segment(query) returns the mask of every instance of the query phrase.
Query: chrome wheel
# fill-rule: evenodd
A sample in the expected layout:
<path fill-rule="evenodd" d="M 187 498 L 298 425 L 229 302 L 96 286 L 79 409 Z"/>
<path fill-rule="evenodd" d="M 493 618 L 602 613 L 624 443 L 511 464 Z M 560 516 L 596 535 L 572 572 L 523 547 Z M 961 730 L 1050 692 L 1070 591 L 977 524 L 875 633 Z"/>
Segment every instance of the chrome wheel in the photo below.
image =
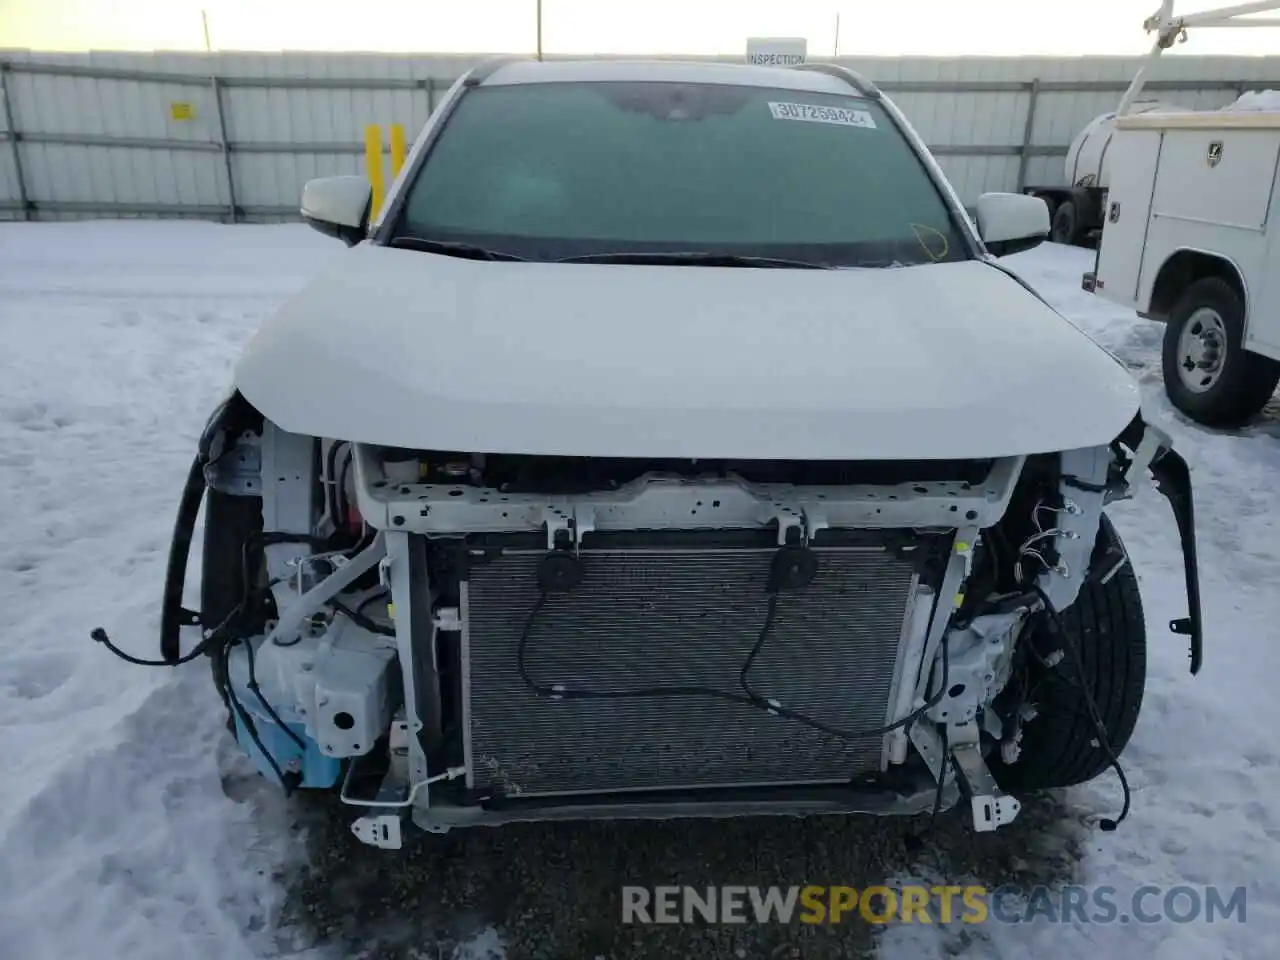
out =
<path fill-rule="evenodd" d="M 1178 347 L 1178 373 L 1183 384 L 1192 392 L 1201 393 L 1208 391 L 1216 384 L 1223 370 L 1227 349 L 1227 339 L 1224 323 L 1220 314 L 1212 307 L 1201 307 L 1193 312 L 1187 319 L 1179 336 Z"/>

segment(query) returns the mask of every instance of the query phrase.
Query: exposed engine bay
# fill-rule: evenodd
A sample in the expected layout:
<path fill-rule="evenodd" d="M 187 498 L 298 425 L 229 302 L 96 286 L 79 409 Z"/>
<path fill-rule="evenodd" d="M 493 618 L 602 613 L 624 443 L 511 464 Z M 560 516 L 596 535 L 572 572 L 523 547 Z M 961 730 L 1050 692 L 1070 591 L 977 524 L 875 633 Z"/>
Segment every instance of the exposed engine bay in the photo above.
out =
<path fill-rule="evenodd" d="M 1165 439 L 1141 424 L 1109 447 L 988 460 L 887 462 L 667 461 L 520 456 L 378 447 L 286 433 L 235 394 L 210 422 L 181 507 L 166 593 L 161 655 L 172 664 L 206 654 L 237 739 L 263 774 L 288 789 L 335 789 L 362 814 L 352 828 L 368 844 L 397 848 L 406 816 L 427 830 L 535 819 L 838 812 L 915 813 L 968 800 L 976 830 L 992 830 L 1016 817 L 1020 804 L 998 787 L 989 763 L 1016 764 L 1023 724 L 1036 714 L 1025 665 L 1065 655 L 1027 640 L 1032 625 L 1071 606 L 1085 581 L 1107 577 L 1127 561 L 1101 512 L 1107 502 L 1127 495 L 1135 470 L 1152 469 L 1183 524 L 1191 503 Z M 204 575 L 199 613 L 181 605 L 186 556 L 202 498 L 205 503 Z M 1188 619 L 1172 626 L 1192 637 L 1194 670 L 1199 658 L 1199 608 L 1190 541 Z M 180 627 L 201 625 L 200 646 L 180 655 Z"/>

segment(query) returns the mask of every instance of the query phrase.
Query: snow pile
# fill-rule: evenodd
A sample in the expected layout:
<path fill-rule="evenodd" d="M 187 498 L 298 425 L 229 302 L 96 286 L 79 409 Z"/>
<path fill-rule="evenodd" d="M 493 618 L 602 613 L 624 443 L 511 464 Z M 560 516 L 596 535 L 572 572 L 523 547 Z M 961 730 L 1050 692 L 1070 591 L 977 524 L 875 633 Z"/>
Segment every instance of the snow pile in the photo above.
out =
<path fill-rule="evenodd" d="M 0 602 L 5 612 L 0 644 L 0 755 L 6 762 L 0 793 L 0 957 L 4 960 L 243 960 L 263 956 L 328 960 L 326 952 L 292 953 L 277 942 L 272 920 L 282 897 L 279 872 L 300 857 L 302 845 L 281 795 L 257 776 L 225 735 L 222 710 L 202 660 L 175 671 L 127 666 L 90 642 L 88 632 L 98 624 L 134 656 L 157 657 L 159 602 L 174 514 L 198 434 L 227 385 L 235 359 L 259 323 L 344 248 L 302 226 L 224 227 L 200 222 L 104 222 L 0 225 L 0 523 Z M 490 930 L 460 949 L 459 960 L 501 960 L 501 940 Z M 188 579 L 188 606 L 196 605 L 200 548 L 194 545 Z"/>
<path fill-rule="evenodd" d="M 1280 90 L 1269 89 L 1260 91 L 1248 91 L 1243 94 L 1234 102 L 1222 109 L 1229 111 L 1280 111 Z"/>

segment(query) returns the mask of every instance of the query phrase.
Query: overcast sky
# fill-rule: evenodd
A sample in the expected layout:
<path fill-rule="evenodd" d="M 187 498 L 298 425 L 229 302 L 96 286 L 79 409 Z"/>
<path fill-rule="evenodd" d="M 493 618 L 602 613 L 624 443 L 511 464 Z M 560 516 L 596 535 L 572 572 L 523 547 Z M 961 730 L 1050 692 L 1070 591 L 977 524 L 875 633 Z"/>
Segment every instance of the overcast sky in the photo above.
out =
<path fill-rule="evenodd" d="M 840 16 L 839 50 L 842 54 L 901 55 L 1133 54 L 1150 46 L 1140 24 L 1158 5 L 1158 0 L 695 0 L 543 0 L 544 50 L 554 53 L 740 53 L 748 36 L 795 36 L 808 38 L 810 55 L 830 55 L 834 49 L 836 16 Z M 0 0 L 0 46 L 46 49 L 203 49 L 201 10 L 207 10 L 214 49 L 271 50 L 281 49 L 482 52 L 526 52 L 535 48 L 535 0 Z M 1199 29 L 1180 51 L 1190 54 L 1263 54 L 1280 51 L 1280 28 L 1239 30 Z M 1195 0 L 1174 6 L 1179 13 L 1226 4 L 1227 0 Z"/>

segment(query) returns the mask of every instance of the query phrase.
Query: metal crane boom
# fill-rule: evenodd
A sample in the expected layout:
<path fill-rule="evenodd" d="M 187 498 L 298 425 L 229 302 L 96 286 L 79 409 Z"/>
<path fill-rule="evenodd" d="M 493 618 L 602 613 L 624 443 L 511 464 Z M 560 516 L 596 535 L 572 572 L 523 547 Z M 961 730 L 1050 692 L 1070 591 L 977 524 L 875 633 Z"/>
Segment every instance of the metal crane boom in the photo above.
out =
<path fill-rule="evenodd" d="M 1173 0 L 1163 0 L 1160 9 L 1144 22 L 1145 32 L 1156 34 L 1156 39 L 1146 60 L 1139 69 L 1117 108 L 1116 115 L 1121 117 L 1127 113 L 1145 85 L 1149 69 L 1164 51 L 1177 42 L 1185 42 L 1187 27 L 1280 27 L 1280 18 L 1266 18 L 1252 17 L 1253 14 L 1280 9 L 1280 0 L 1259 0 L 1175 17 L 1173 13 Z"/>

